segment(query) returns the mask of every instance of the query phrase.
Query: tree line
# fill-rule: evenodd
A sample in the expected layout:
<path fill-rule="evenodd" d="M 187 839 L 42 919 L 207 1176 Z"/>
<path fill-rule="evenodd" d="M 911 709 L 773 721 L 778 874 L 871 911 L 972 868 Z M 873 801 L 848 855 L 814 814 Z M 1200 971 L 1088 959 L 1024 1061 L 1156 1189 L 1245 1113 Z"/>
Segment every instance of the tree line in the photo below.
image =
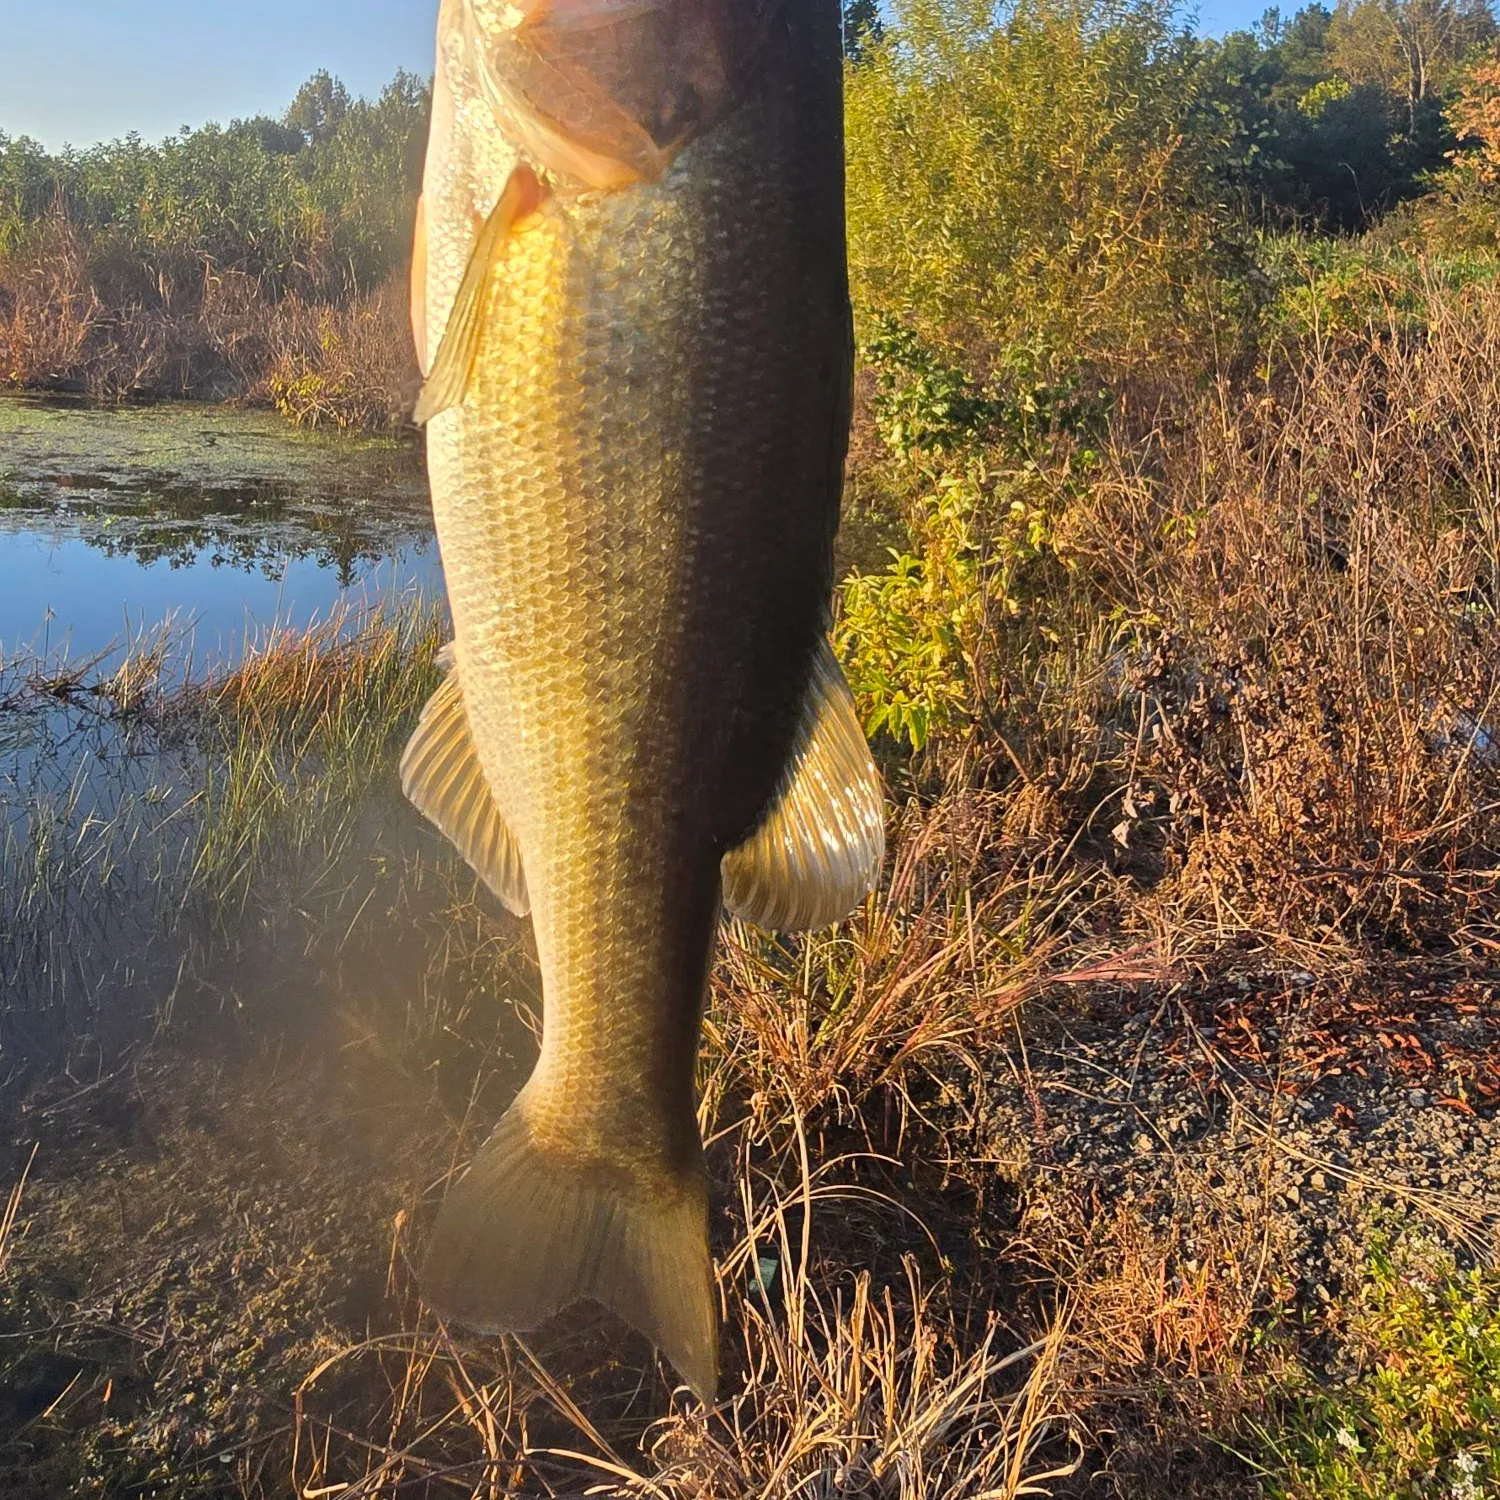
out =
<path fill-rule="evenodd" d="M 1491 0 L 1350 0 L 1266 13 L 1256 26 L 1218 39 L 1195 36 L 1171 0 L 847 0 L 845 8 L 851 269 L 866 347 L 962 350 L 964 367 L 989 379 L 1042 385 L 1089 365 L 1203 350 L 1205 335 L 1254 339 L 1288 260 L 1371 233 L 1417 253 L 1491 257 L 1500 249 L 1500 34 Z M 401 405 L 371 393 L 412 379 L 398 316 L 431 105 L 428 81 L 400 72 L 375 100 L 357 99 L 324 71 L 306 82 L 284 113 L 58 153 L 0 133 L 0 379 L 118 393 L 153 383 L 181 394 L 256 389 L 318 414 L 339 407 L 329 390 L 360 389 L 362 413 Z M 363 340 L 383 340 L 379 362 L 358 373 Z"/>

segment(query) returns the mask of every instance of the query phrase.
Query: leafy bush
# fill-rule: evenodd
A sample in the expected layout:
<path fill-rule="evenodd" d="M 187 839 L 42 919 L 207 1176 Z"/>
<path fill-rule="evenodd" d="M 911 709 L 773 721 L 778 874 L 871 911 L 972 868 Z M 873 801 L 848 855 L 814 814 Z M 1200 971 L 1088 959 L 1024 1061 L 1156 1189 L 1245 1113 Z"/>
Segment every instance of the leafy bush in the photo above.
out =
<path fill-rule="evenodd" d="M 1229 131 L 1205 110 L 1198 49 L 1176 33 L 1170 8 L 1149 0 L 1026 0 L 1002 12 L 986 0 L 902 0 L 883 39 L 848 76 L 849 222 L 853 279 L 859 311 L 896 318 L 970 370 L 984 367 L 994 349 L 1028 348 L 1041 360 L 1043 376 L 1089 357 L 1131 358 L 1178 348 L 1187 308 L 1200 298 L 1229 226 L 1217 208 L 1213 172 Z"/>
<path fill-rule="evenodd" d="M 890 319 L 877 319 L 878 334 L 862 350 L 876 377 L 873 419 L 897 473 L 908 484 L 908 547 L 888 549 L 891 561 L 882 572 L 856 572 L 844 582 L 837 638 L 867 727 L 921 751 L 931 737 L 962 729 L 973 720 L 984 693 L 978 657 L 995 620 L 1016 618 L 1030 599 L 1029 571 L 1050 549 L 1051 524 L 1046 487 L 1039 484 L 1038 460 L 1052 456 L 1057 443 L 1078 438 L 1105 421 L 1107 397 L 1087 390 L 1078 374 L 1050 383 L 1038 379 L 1032 351 L 1014 349 L 998 361 L 994 381 L 984 387 L 941 359 L 911 331 Z"/>

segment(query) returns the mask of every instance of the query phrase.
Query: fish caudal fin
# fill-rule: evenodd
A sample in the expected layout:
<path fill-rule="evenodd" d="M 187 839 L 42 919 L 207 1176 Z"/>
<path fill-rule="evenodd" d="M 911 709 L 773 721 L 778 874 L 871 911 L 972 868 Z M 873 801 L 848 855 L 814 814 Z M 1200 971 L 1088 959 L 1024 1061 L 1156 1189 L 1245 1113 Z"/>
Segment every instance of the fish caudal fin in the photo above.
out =
<path fill-rule="evenodd" d="M 448 1195 L 437 1219 L 421 1276 L 424 1298 L 441 1315 L 483 1332 L 528 1331 L 573 1301 L 590 1298 L 612 1309 L 653 1342 L 705 1404 L 712 1402 L 717 1385 L 717 1322 L 712 1265 L 707 1243 L 707 1185 L 699 1164 L 679 1173 L 636 1174 L 609 1163 L 580 1161 L 538 1145 L 527 1121 L 524 1092 Z"/>
<path fill-rule="evenodd" d="M 724 898 L 731 911 L 755 925 L 772 930 L 812 930 L 829 925 L 847 914 L 874 885 L 884 858 L 884 792 L 854 705 L 854 701 L 827 640 L 819 648 L 802 720 L 783 783 L 758 831 L 723 859 Z"/>
<path fill-rule="evenodd" d="M 529 912 L 529 898 L 519 846 L 500 812 L 479 761 L 464 704 L 460 675 L 450 657 L 451 646 L 438 659 L 450 674 L 425 706 L 419 724 L 402 758 L 400 770 L 403 790 L 416 807 L 451 840 L 475 871 L 513 914 L 524 917 Z"/>

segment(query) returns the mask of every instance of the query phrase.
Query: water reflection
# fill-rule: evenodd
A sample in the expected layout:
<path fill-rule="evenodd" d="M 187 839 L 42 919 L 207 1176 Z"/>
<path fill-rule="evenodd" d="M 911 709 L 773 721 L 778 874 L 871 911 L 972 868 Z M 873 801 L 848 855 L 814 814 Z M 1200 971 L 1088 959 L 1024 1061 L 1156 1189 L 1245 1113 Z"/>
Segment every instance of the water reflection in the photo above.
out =
<path fill-rule="evenodd" d="M 0 996 L 0 1054 L 40 1061 L 114 1028 L 123 1036 L 177 991 L 190 950 L 223 944 L 231 913 L 207 903 L 202 861 L 240 857 L 205 840 L 207 766 L 191 733 L 161 708 L 185 681 L 234 666 L 252 643 L 332 619 L 354 630 L 380 606 L 441 595 L 441 577 L 420 452 L 410 446 L 298 434 L 272 416 L 192 406 L 103 411 L 84 406 L 0 397 Z M 238 837 L 236 796 L 275 786 L 284 769 L 246 769 L 215 811 L 220 842 Z M 359 874 L 362 844 L 335 822 L 319 855 Z M 391 816 L 406 815 L 382 781 Z"/>
<path fill-rule="evenodd" d="M 0 650 L 94 656 L 122 638 L 170 619 L 193 632 L 196 652 L 216 660 L 234 659 L 259 630 L 302 627 L 353 603 L 373 603 L 413 589 L 436 595 L 441 579 L 420 453 L 407 445 L 298 434 L 268 415 L 182 405 L 113 411 L 11 398 L 0 399 Z"/>

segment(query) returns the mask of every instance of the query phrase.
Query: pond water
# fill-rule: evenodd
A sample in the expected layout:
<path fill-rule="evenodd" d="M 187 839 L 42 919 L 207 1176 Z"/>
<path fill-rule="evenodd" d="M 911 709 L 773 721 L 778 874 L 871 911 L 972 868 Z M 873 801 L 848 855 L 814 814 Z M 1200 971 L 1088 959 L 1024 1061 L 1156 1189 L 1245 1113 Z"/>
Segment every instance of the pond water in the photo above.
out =
<path fill-rule="evenodd" d="M 101 1014 L 127 1019 L 170 992 L 188 940 L 174 905 L 200 885 L 192 864 L 205 856 L 205 766 L 192 744 L 133 714 L 113 675 L 129 655 L 161 690 L 231 667 L 269 634 L 329 622 L 351 631 L 381 603 L 442 597 L 442 580 L 421 453 L 414 445 L 298 432 L 273 415 L 186 404 L 116 410 L 18 397 L 0 400 L 0 1056 L 43 1055 L 61 1033 L 52 1023 L 79 999 L 93 1031 Z M 40 1033 L 25 1030 L 32 1014 L 50 1017 Z"/>
<path fill-rule="evenodd" d="M 183 404 L 112 410 L 18 397 L 0 397 L 0 659 L 22 653 L 91 658 L 165 625 L 191 638 L 193 657 L 220 663 L 236 660 L 247 643 L 275 627 L 303 627 L 343 609 L 415 591 L 437 596 L 442 583 L 420 450 L 393 442 L 298 432 L 270 413 Z"/>

